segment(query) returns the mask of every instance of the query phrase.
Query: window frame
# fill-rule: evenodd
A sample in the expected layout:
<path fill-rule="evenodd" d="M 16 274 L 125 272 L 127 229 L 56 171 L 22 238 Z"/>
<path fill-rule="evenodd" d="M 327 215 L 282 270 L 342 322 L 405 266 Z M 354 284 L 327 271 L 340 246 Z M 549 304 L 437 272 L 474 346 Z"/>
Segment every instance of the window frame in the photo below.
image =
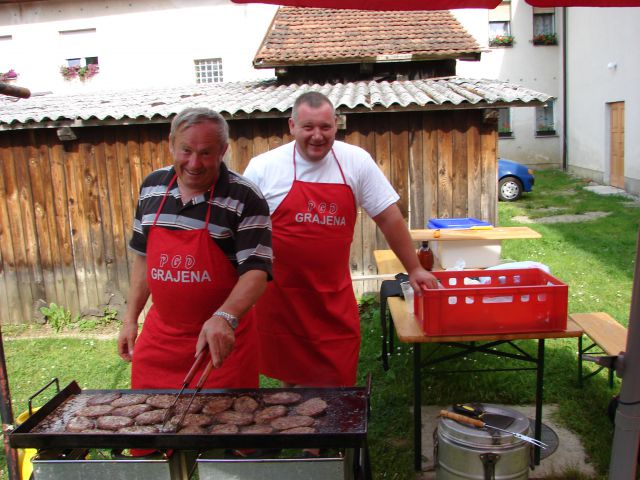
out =
<path fill-rule="evenodd" d="M 534 7 L 533 10 L 532 22 L 533 32 L 532 43 L 537 46 L 557 45 L 556 17 L 555 12 L 555 8 L 546 8 Z M 550 21 L 545 22 L 543 21 L 538 22 L 539 18 L 550 17 Z M 541 23 L 543 27 L 545 23 L 550 24 L 549 28 L 540 28 Z"/>
<path fill-rule="evenodd" d="M 211 57 L 207 58 L 202 58 L 194 59 L 194 64 L 195 80 L 197 84 L 222 83 L 224 82 L 223 60 L 222 57 Z"/>
<path fill-rule="evenodd" d="M 508 107 L 497 108 L 498 112 L 498 120 L 497 124 L 498 136 L 500 138 L 514 138 L 512 127 L 511 118 L 511 109 Z"/>
<path fill-rule="evenodd" d="M 514 39 L 512 32 L 511 4 L 510 0 L 501 2 L 495 9 L 488 11 L 488 26 L 489 34 L 488 43 L 490 47 L 507 47 L 512 46 Z M 497 26 L 502 28 L 493 28 Z"/>
<path fill-rule="evenodd" d="M 555 111 L 554 107 L 555 103 L 552 98 L 543 105 L 535 107 L 535 129 L 536 136 L 556 136 L 557 132 L 555 122 Z"/>

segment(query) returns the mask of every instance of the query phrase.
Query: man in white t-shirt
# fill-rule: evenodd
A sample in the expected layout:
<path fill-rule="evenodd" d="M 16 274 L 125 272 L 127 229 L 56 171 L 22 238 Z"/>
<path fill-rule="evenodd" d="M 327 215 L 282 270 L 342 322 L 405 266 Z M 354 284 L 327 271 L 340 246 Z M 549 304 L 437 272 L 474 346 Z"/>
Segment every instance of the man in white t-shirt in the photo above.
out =
<path fill-rule="evenodd" d="M 255 307 L 260 339 L 261 357 L 260 363 L 261 373 L 280 380 L 286 385 L 318 386 L 323 387 L 353 386 L 355 382 L 360 341 L 360 327 L 357 305 L 351 282 L 349 258 L 358 207 L 362 207 L 382 231 L 389 245 L 408 272 L 411 284 L 419 296 L 422 288 L 437 288 L 436 278 L 421 267 L 406 224 L 396 203 L 399 197 L 369 154 L 363 149 L 335 140 L 337 129 L 334 107 L 327 97 L 317 92 L 307 92 L 296 99 L 288 125 L 295 141 L 253 158 L 243 174 L 258 185 L 269 205 L 273 231 L 273 280 Z"/>

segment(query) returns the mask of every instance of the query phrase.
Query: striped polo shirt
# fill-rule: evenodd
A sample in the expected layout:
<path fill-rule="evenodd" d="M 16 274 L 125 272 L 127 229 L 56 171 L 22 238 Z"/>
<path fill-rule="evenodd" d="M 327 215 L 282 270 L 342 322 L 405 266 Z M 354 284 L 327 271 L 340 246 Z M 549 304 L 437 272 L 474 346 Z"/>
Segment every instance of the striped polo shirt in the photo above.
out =
<path fill-rule="evenodd" d="M 158 218 L 156 226 L 173 230 L 194 230 L 203 228 L 208 206 L 211 203 L 211 212 L 208 229 L 210 235 L 240 275 L 250 270 L 265 270 L 271 279 L 272 268 L 271 222 L 267 203 L 257 187 L 244 177 L 228 169 L 225 164 L 221 162 L 219 177 L 212 194 L 209 192 L 195 197 L 183 206 L 177 182 L 173 184 Z M 175 168 L 171 166 L 156 170 L 146 177 L 141 186 L 129 248 L 145 256 L 149 231 L 168 186 L 175 173 Z"/>

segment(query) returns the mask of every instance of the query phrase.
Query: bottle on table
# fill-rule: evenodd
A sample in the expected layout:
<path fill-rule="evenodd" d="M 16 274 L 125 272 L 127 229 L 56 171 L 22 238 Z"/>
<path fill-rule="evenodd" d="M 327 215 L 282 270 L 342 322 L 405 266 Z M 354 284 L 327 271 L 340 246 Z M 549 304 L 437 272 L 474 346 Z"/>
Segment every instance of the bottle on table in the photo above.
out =
<path fill-rule="evenodd" d="M 418 259 L 422 267 L 429 271 L 433 269 L 434 262 L 434 258 L 433 251 L 431 250 L 427 241 L 423 241 L 420 247 L 417 252 Z"/>

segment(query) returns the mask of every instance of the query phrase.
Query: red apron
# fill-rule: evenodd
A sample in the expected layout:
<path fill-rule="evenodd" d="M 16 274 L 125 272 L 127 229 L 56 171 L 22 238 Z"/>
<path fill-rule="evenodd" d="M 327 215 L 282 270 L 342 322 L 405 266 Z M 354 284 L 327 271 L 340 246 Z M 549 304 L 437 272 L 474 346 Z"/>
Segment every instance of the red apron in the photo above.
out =
<path fill-rule="evenodd" d="M 142 331 L 135 344 L 132 362 L 132 389 L 179 389 L 195 359 L 195 347 L 202 326 L 225 300 L 237 282 L 238 276 L 232 264 L 208 234 L 211 203 L 208 207 L 204 228 L 197 230 L 180 230 L 174 231 L 155 226 L 172 184 L 176 181 L 175 175 L 166 191 L 149 233 L 147 248 L 147 281 L 152 296 L 153 304 L 145 320 Z M 258 345 L 253 310 L 243 316 L 235 333 L 236 339 L 233 351 L 219 369 L 214 369 L 203 388 L 257 388 L 259 383 L 258 366 Z M 198 371 L 195 381 L 200 377 Z"/>
<path fill-rule="evenodd" d="M 349 266 L 350 246 L 352 241 L 357 215 L 353 192 L 347 184 L 337 158 L 332 150 L 343 180 L 342 184 L 302 182 L 296 179 L 296 153 L 294 145 L 293 161 L 294 169 L 294 181 L 288 194 L 272 215 L 274 264 L 272 281 L 256 305 L 261 354 L 260 364 L 261 373 L 286 382 L 308 386 L 351 386 L 355 384 L 360 341 L 360 326 L 357 305 L 352 285 Z"/>

